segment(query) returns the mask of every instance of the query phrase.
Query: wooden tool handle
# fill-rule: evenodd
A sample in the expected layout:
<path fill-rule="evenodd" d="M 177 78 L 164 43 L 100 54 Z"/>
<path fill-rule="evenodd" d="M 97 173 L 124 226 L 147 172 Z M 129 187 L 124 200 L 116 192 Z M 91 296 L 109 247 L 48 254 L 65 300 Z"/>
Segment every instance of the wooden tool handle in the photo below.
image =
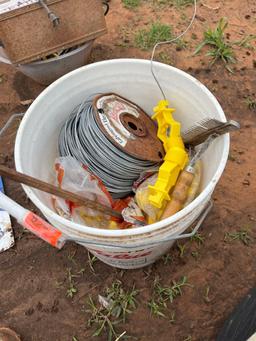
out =
<path fill-rule="evenodd" d="M 162 220 L 171 216 L 178 212 L 182 207 L 186 201 L 187 197 L 188 190 L 192 183 L 194 178 L 194 174 L 190 172 L 186 171 L 182 171 L 182 172 L 179 177 L 172 193 L 172 198 L 170 202 L 169 201 L 162 215 L 161 220 Z"/>
<path fill-rule="evenodd" d="M 85 206 L 106 214 L 122 219 L 121 213 L 106 206 L 99 203 L 82 197 L 76 194 L 69 191 L 64 190 L 51 184 L 45 182 L 30 176 L 16 171 L 7 167 L 0 165 L 0 175 L 4 176 L 12 180 L 32 187 L 40 190 L 57 196 L 62 198 L 73 202 L 77 204 Z"/>

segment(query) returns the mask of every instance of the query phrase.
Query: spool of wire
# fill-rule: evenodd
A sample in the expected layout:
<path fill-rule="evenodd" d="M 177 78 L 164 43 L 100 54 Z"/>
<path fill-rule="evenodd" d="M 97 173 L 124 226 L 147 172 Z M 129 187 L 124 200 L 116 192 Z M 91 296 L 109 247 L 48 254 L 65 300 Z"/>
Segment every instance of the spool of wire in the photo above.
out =
<path fill-rule="evenodd" d="M 72 156 L 87 167 L 94 175 L 98 176 L 111 194 L 113 198 L 121 198 L 127 196 L 132 190 L 132 186 L 135 180 L 137 180 L 141 173 L 148 170 L 156 165 L 156 161 L 143 160 L 127 153 L 124 149 L 117 147 L 110 138 L 107 137 L 98 123 L 96 118 L 98 113 L 93 104 L 93 98 L 91 97 L 73 110 L 68 119 L 62 127 L 59 137 L 59 152 L 61 156 Z"/>

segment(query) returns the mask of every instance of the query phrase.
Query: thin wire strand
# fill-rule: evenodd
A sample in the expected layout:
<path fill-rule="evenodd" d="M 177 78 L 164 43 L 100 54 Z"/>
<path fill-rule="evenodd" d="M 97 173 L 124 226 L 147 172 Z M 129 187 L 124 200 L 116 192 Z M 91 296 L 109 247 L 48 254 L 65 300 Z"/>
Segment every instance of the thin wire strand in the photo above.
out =
<path fill-rule="evenodd" d="M 154 70 L 154 58 L 155 52 L 158 46 L 172 43 L 176 41 L 186 34 L 193 24 L 196 16 L 197 8 L 197 0 L 194 0 L 194 10 L 193 15 L 189 24 L 185 30 L 180 34 L 176 37 L 168 41 L 160 42 L 156 43 L 153 49 L 150 61 L 151 63 L 151 72 L 161 92 L 164 99 L 166 100 L 166 98 L 165 94 L 157 77 Z"/>

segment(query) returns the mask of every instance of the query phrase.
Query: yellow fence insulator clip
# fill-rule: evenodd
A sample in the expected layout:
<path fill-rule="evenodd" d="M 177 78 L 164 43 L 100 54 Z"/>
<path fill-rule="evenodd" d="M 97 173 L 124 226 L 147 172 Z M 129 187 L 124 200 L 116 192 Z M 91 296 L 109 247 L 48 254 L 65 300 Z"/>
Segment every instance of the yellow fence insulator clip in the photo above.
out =
<path fill-rule="evenodd" d="M 179 175 L 180 171 L 184 169 L 188 161 L 188 157 L 180 133 L 181 128 L 180 123 L 174 120 L 172 113 L 176 110 L 169 107 L 169 102 L 166 100 L 161 100 L 154 109 L 154 114 L 152 118 L 156 120 L 158 124 L 158 137 L 163 143 L 166 154 L 164 158 L 164 162 L 159 169 L 158 177 L 156 182 L 153 186 L 149 186 L 150 193 L 149 200 L 151 204 L 158 208 L 164 208 L 165 205 L 171 198 L 169 193 L 175 184 Z"/>

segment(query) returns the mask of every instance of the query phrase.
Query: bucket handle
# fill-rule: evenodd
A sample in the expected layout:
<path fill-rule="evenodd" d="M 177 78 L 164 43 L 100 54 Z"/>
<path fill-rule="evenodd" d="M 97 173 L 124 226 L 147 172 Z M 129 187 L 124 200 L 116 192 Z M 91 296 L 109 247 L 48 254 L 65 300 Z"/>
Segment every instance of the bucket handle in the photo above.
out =
<path fill-rule="evenodd" d="M 197 220 L 196 224 L 192 232 L 184 234 L 171 236 L 164 239 L 161 239 L 155 242 L 151 243 L 142 243 L 131 246 L 127 246 L 125 245 L 119 246 L 111 244 L 101 243 L 94 241 L 86 241 L 83 239 L 75 239 L 71 238 L 67 240 L 71 241 L 88 245 L 96 246 L 109 247 L 119 249 L 135 249 L 143 247 L 155 246 L 164 243 L 171 241 L 180 240 L 180 239 L 189 238 L 195 235 L 201 225 L 212 208 L 213 206 L 213 202 L 211 199 L 207 202 L 206 206 L 203 211 L 199 216 Z"/>

